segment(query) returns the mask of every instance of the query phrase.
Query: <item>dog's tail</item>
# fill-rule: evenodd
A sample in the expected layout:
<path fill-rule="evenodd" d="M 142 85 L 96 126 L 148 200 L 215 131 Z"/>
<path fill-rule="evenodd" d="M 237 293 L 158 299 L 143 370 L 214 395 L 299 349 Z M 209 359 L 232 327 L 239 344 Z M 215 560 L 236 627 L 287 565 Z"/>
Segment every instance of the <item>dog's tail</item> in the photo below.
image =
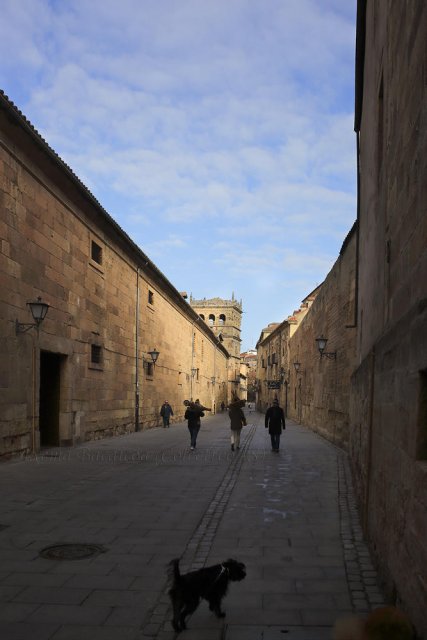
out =
<path fill-rule="evenodd" d="M 169 563 L 168 570 L 168 575 L 171 581 L 177 582 L 180 579 L 181 575 L 179 567 L 179 560 L 180 559 L 176 558 Z"/>

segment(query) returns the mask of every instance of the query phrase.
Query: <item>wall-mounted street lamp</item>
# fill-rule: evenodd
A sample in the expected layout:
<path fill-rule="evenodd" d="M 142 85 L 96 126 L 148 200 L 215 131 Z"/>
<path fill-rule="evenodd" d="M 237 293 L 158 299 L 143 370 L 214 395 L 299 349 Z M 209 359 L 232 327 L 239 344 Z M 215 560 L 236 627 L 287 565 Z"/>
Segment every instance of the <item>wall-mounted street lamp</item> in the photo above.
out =
<path fill-rule="evenodd" d="M 38 329 L 40 325 L 43 321 L 49 309 L 49 304 L 42 301 L 41 297 L 37 297 L 37 301 L 29 302 L 28 301 L 27 305 L 30 309 L 34 322 L 35 323 L 20 323 L 17 319 L 15 326 L 16 330 L 16 334 L 24 333 L 34 327 Z"/>
<path fill-rule="evenodd" d="M 151 358 L 154 365 L 155 364 L 160 354 L 155 348 L 153 350 L 148 352 L 148 354 Z"/>
<path fill-rule="evenodd" d="M 297 361 L 293 363 L 296 374 L 297 373 L 298 375 L 298 371 L 299 373 L 301 367 L 301 363 Z"/>
<path fill-rule="evenodd" d="M 143 354 L 144 360 L 146 362 L 150 364 L 154 364 L 155 365 L 160 354 L 156 349 L 153 349 L 153 350 Z M 151 362 L 147 357 L 145 356 L 150 356 L 151 360 Z"/>
<path fill-rule="evenodd" d="M 192 377 L 194 377 L 195 376 L 197 372 L 197 368 L 193 368 L 192 367 L 191 372 Z"/>
<path fill-rule="evenodd" d="M 324 356 L 330 359 L 336 359 L 337 352 L 336 351 L 332 352 L 325 352 L 326 345 L 328 341 L 328 339 L 322 336 L 320 337 L 315 339 L 320 355 L 321 359 Z"/>
<path fill-rule="evenodd" d="M 211 381 L 212 385 L 215 385 L 216 381 L 216 377 L 214 375 L 212 378 L 211 376 Z"/>

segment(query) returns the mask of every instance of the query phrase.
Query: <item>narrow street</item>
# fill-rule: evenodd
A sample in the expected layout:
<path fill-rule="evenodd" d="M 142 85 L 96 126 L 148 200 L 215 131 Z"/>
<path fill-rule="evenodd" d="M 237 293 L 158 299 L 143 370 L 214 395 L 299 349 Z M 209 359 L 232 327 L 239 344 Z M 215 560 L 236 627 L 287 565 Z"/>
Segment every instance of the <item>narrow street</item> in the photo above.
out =
<path fill-rule="evenodd" d="M 171 558 L 180 557 L 182 572 L 234 558 L 246 563 L 247 577 L 243 582 L 232 584 L 223 605 L 228 615 L 223 621 L 213 617 L 204 601 L 188 622 L 188 630 L 178 636 L 183 640 L 280 640 L 329 640 L 334 622 L 341 615 L 366 612 L 383 601 L 362 535 L 354 503 L 347 459 L 343 452 L 306 429 L 289 421 L 279 455 L 272 453 L 262 414 L 246 412 L 249 425 L 243 429 L 241 450 L 230 452 L 228 414 L 222 413 L 203 419 L 195 453 L 190 451 L 187 425 L 183 423 L 83 445 L 72 449 L 50 449 L 37 456 L 0 464 L 2 494 L 0 514 L 0 637 L 9 640 L 133 640 L 145 638 L 172 639 L 177 637 L 170 624 L 171 614 L 167 592 L 166 567 Z M 39 553 L 52 545 L 77 545 L 58 549 L 52 559 Z M 72 555 L 87 551 L 95 554 L 77 560 Z"/>

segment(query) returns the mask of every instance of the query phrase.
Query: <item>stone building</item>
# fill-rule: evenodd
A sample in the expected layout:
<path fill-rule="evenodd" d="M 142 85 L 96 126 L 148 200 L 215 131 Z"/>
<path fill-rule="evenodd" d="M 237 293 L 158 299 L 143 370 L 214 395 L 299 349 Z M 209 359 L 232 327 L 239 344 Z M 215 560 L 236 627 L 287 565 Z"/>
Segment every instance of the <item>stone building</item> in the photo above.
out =
<path fill-rule="evenodd" d="M 257 358 L 257 354 L 256 350 L 251 350 L 241 353 L 240 355 L 242 363 L 246 366 L 246 371 L 247 401 L 254 403 L 256 399 L 256 378 Z"/>
<path fill-rule="evenodd" d="M 287 415 L 290 401 L 289 392 L 291 380 L 294 374 L 293 363 L 289 348 L 289 342 L 313 303 L 320 289 L 319 286 L 303 300 L 299 309 L 281 323 L 271 323 L 263 329 L 257 344 L 257 393 L 256 406 L 259 411 L 265 411 L 276 397 Z"/>
<path fill-rule="evenodd" d="M 0 425 L 0 455 L 10 455 L 47 446 L 61 446 L 159 425 L 159 409 L 164 400 L 169 400 L 175 411 L 174 420 L 182 420 L 184 411 L 183 400 L 192 396 L 213 409 L 225 399 L 228 376 L 228 353 L 223 344 L 167 279 L 107 213 L 72 171 L 45 142 L 31 124 L 4 94 L 0 93 Z M 32 319 L 25 303 L 39 297 L 50 305 L 46 316 L 38 330 L 16 324 L 30 324 Z M 150 352 L 160 353 L 154 364 Z"/>
<path fill-rule="evenodd" d="M 246 381 L 244 375 L 241 371 L 241 362 L 240 353 L 241 337 L 242 301 L 237 301 L 233 293 L 231 301 L 219 298 L 197 300 L 190 296 L 190 304 L 203 321 L 207 324 L 217 337 L 223 344 L 230 356 L 228 364 L 228 399 L 231 399 L 232 395 L 235 394 L 242 398 L 246 397 Z"/>
<path fill-rule="evenodd" d="M 347 446 L 349 438 L 349 412 L 350 378 L 355 366 L 355 343 L 356 339 L 355 316 L 355 286 L 357 227 L 356 223 L 344 241 L 338 258 L 319 289 L 312 304 L 297 328 L 290 337 L 288 345 L 290 361 L 289 393 L 288 414 L 293 420 L 307 425 L 331 441 L 341 446 Z M 321 356 L 316 339 L 327 338 L 326 346 Z"/>
<path fill-rule="evenodd" d="M 427 637 L 427 222 L 427 5 L 424 1 L 386 2 L 359 0 L 356 45 L 356 86 L 355 127 L 357 138 L 359 177 L 358 200 L 359 238 L 358 264 L 357 367 L 353 375 L 350 414 L 350 453 L 365 530 L 375 554 L 388 594 L 408 611 L 421 636 Z"/>

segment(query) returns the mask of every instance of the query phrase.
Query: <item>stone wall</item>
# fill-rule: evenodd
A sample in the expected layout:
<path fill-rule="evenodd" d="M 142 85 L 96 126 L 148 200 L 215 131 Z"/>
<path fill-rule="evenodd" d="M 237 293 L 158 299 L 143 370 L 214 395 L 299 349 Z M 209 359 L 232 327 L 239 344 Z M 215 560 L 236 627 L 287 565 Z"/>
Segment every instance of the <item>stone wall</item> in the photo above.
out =
<path fill-rule="evenodd" d="M 427 6 L 424 2 L 388 3 L 386 12 L 378 2 L 358 2 L 356 90 L 356 129 L 360 147 L 358 323 L 357 368 L 353 376 L 350 418 L 350 452 L 356 487 L 365 526 L 388 595 L 408 612 L 421 636 L 427 637 L 427 453 L 427 169 L 427 93 L 426 70 Z"/>
<path fill-rule="evenodd" d="M 46 446 L 64 445 L 123 433 L 160 424 L 159 409 L 164 400 L 169 400 L 175 411 L 174 420 L 182 420 L 184 412 L 183 401 L 192 395 L 213 408 L 226 399 L 228 352 L 167 279 L 110 217 L 71 171 L 54 153 L 25 119 L 4 96 L 0 96 L 0 390 L 0 455 L 9 455 Z M 29 323 L 33 321 L 25 303 L 39 296 L 51 306 L 41 328 L 16 335 L 14 322 Z M 155 348 L 161 353 L 154 367 L 148 352 Z"/>
<path fill-rule="evenodd" d="M 344 243 L 339 257 L 323 283 L 310 309 L 290 339 L 289 346 L 291 362 L 300 362 L 300 368 L 298 373 L 291 368 L 288 413 L 291 418 L 309 426 L 331 441 L 346 448 L 348 441 L 350 379 L 355 363 L 355 345 L 356 335 L 354 323 L 355 270 L 356 266 L 356 227 L 354 226 Z M 334 354 L 320 356 L 315 339 L 321 336 L 328 338 L 325 353 Z"/>
<path fill-rule="evenodd" d="M 291 383 L 295 373 L 294 365 L 295 355 L 291 357 L 290 346 L 290 340 L 304 319 L 320 290 L 321 285 L 304 299 L 299 309 L 295 310 L 292 315 L 281 323 L 271 323 L 262 331 L 257 346 L 257 388 L 256 405 L 258 410 L 264 412 L 272 403 L 276 397 L 284 410 L 286 415 L 290 415 L 290 406 L 293 401 L 291 395 Z"/>

